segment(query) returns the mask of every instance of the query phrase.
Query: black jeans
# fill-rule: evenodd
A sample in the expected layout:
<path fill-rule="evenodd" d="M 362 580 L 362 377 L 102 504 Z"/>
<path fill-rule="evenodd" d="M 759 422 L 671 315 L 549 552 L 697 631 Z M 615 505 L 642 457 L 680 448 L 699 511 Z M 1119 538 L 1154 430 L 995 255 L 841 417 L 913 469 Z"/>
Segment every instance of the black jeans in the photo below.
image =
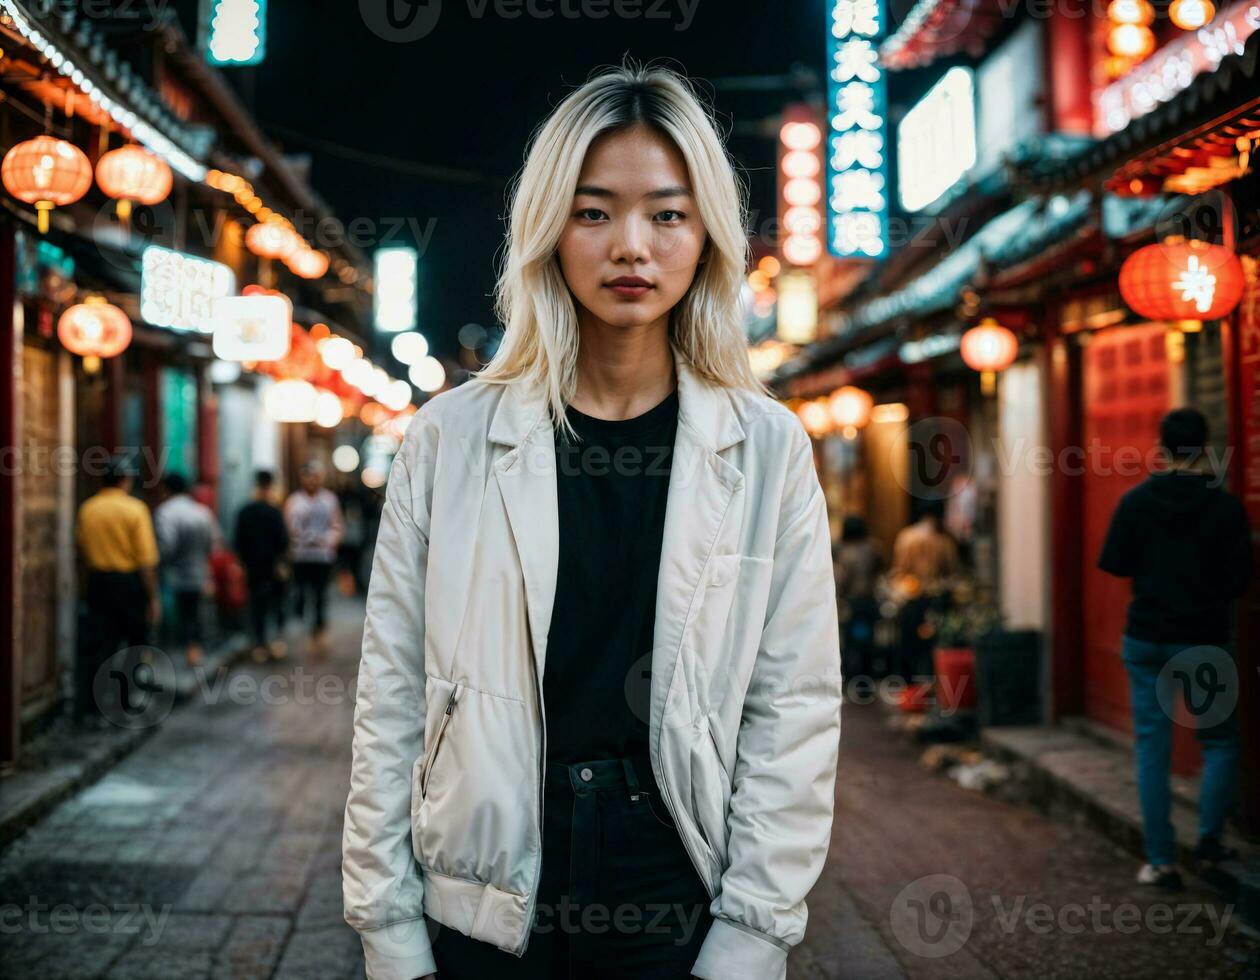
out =
<path fill-rule="evenodd" d="M 687 980 L 712 921 L 709 894 L 692 863 L 652 779 L 646 760 L 600 760 L 570 765 L 548 764 L 544 796 L 543 857 L 534 922 L 524 955 L 520 958 L 428 919 L 439 980 L 481 980 L 486 977 L 531 980 Z"/>
<path fill-rule="evenodd" d="M 283 633 L 283 610 L 281 602 L 282 589 L 280 583 L 272 570 L 247 570 L 247 577 L 251 636 L 256 646 L 266 646 L 268 642 L 268 621 L 274 624 L 276 635 Z"/>
<path fill-rule="evenodd" d="M 293 566 L 293 584 L 295 592 L 295 609 L 298 619 L 305 625 L 305 609 L 309 592 L 314 606 L 314 630 L 317 632 L 325 628 L 326 620 L 325 610 L 328 583 L 332 567 L 329 562 L 294 561 Z"/>
<path fill-rule="evenodd" d="M 201 621 L 201 609 L 203 594 L 201 590 L 190 590 L 180 589 L 174 591 L 175 609 L 175 641 L 185 647 L 192 643 L 202 644 L 203 640 L 203 633 Z"/>
<path fill-rule="evenodd" d="M 148 595 L 138 573 L 91 571 L 88 576 L 86 586 L 86 615 L 80 629 L 75 684 L 75 715 L 80 718 L 101 714 L 101 707 L 94 694 L 93 683 L 98 669 L 123 646 L 128 648 L 149 645 L 149 624 L 147 618 Z"/>

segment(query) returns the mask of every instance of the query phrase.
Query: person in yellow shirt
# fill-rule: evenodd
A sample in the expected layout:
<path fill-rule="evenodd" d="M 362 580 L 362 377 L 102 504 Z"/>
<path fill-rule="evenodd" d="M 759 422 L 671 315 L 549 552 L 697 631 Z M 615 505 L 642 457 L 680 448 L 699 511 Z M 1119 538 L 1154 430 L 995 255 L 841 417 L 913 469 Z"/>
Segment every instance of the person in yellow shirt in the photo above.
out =
<path fill-rule="evenodd" d="M 75 693 L 76 716 L 81 719 L 101 712 L 93 694 L 93 680 L 99 667 L 124 644 L 129 648 L 148 644 L 150 629 L 159 620 L 160 610 L 156 573 L 159 556 L 150 512 L 145 503 L 130 494 L 132 470 L 127 460 L 116 457 L 110 464 L 100 490 L 80 506 L 75 534 L 86 568 L 86 589 L 87 619 L 77 661 Z"/>

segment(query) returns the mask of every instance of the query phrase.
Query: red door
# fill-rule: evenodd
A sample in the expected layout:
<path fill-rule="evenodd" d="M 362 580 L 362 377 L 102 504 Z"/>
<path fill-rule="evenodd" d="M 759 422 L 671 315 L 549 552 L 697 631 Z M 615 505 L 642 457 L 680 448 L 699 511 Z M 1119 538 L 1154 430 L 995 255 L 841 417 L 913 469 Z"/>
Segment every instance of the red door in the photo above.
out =
<path fill-rule="evenodd" d="M 1083 481 L 1083 587 L 1084 699 L 1086 714 L 1105 725 L 1130 732 L 1132 727 L 1127 677 L 1119 652 L 1131 590 L 1129 580 L 1119 579 L 1097 569 L 1096 564 L 1112 514 L 1122 495 L 1149 475 L 1161 418 L 1171 406 L 1170 365 L 1166 352 L 1164 324 L 1121 327 L 1096 333 L 1083 351 L 1083 435 L 1085 458 Z M 1175 765 L 1180 771 L 1194 766 L 1193 740 L 1180 730 L 1176 736 Z"/>

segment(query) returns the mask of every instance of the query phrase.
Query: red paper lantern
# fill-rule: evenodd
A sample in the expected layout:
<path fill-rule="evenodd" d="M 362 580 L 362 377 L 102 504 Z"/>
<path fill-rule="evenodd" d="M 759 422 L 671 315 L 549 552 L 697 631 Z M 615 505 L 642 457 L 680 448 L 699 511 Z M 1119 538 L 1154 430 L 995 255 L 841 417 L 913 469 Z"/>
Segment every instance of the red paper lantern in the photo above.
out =
<path fill-rule="evenodd" d="M 128 145 L 104 154 L 98 162 L 96 170 L 97 183 L 106 195 L 119 201 L 117 214 L 124 220 L 129 216 L 132 202 L 148 205 L 154 205 L 166 199 L 171 192 L 173 177 L 170 167 L 161 159 L 136 145 Z"/>
<path fill-rule="evenodd" d="M 960 353 L 967 366 L 981 373 L 981 384 L 983 393 L 988 395 L 994 392 L 996 373 L 1006 369 L 1013 363 L 1017 355 L 1019 343 L 1015 334 L 992 318 L 985 318 L 981 323 L 964 333 L 960 342 Z"/>
<path fill-rule="evenodd" d="M 58 323 L 58 337 L 66 349 L 85 358 L 85 368 L 91 372 L 95 371 L 101 358 L 117 356 L 128 347 L 132 338 L 132 324 L 125 312 L 100 297 L 90 297 L 83 303 L 71 307 L 64 312 Z"/>
<path fill-rule="evenodd" d="M 7 152 L 0 166 L 0 179 L 9 193 L 25 203 L 34 205 L 38 211 L 40 232 L 48 232 L 49 213 L 53 207 L 69 205 L 81 199 L 92 186 L 92 168 L 87 156 L 74 145 L 64 140 L 45 135 L 17 144 Z"/>
<path fill-rule="evenodd" d="M 1164 321 L 1221 319 L 1232 311 L 1241 299 L 1245 286 L 1244 272 L 1237 256 L 1226 246 L 1194 240 L 1153 244 L 1137 250 L 1126 259 L 1119 273 L 1119 289 L 1126 303 L 1138 314 L 1152 320 Z"/>

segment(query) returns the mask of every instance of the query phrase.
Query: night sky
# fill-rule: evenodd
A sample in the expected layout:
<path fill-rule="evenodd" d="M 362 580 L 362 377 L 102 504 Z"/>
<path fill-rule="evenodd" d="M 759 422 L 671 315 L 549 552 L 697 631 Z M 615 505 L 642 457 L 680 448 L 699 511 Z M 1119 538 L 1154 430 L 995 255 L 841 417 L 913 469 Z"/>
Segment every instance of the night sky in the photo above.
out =
<path fill-rule="evenodd" d="M 436 0 L 415 6 L 441 8 L 429 34 L 412 42 L 387 40 L 383 9 L 391 1 L 405 15 L 411 0 L 270 0 L 267 60 L 255 70 L 223 69 L 250 103 L 264 128 L 288 153 L 310 153 L 313 185 L 346 223 L 357 217 L 371 219 L 376 237 L 422 246 L 419 324 L 439 356 L 454 357 L 458 349 L 455 335 L 465 322 L 494 323 L 490 296 L 495 259 L 503 238 L 507 180 L 520 168 L 529 134 L 552 107 L 596 68 L 630 56 L 642 60 L 664 58 L 704 83 L 738 76 L 785 75 L 796 65 L 823 79 L 824 1 L 776 2 L 745 0 L 645 0 L 637 9 L 662 16 L 629 18 L 564 17 L 559 11 L 584 9 L 583 0 L 535 0 L 539 9 L 558 12 L 549 19 L 500 16 L 525 5 L 479 0 Z M 722 87 L 714 99 L 732 150 L 752 189 L 752 205 L 765 220 L 774 210 L 775 126 L 758 135 L 759 123 L 802 94 L 799 90 L 737 91 Z M 442 180 L 407 172 L 412 167 L 450 168 L 458 179 Z M 360 242 L 369 254 L 377 241 Z"/>

